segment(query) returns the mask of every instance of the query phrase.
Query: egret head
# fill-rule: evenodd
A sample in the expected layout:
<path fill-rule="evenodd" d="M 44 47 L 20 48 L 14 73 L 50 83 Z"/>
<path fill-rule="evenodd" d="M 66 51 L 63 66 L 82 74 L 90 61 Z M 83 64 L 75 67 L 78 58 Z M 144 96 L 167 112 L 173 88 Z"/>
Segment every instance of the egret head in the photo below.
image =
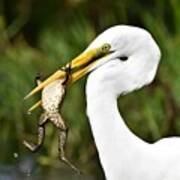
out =
<path fill-rule="evenodd" d="M 87 73 L 91 72 L 89 80 L 94 79 L 94 83 L 101 83 L 101 88 L 111 88 L 110 91 L 117 95 L 119 94 L 126 93 L 150 83 L 154 79 L 160 58 L 160 52 L 159 48 L 154 40 L 150 34 L 146 30 L 139 28 L 131 26 L 119 25 L 120 26 L 115 26 L 105 31 L 96 38 L 89 46 L 85 51 L 76 58 L 70 62 L 72 70 L 72 76 L 70 84 L 76 81 Z M 64 75 L 64 71 L 59 70 L 56 72 L 27 95 L 26 97 L 28 97 L 45 87 L 49 83 L 59 78 Z M 69 63 L 64 67 L 69 66 Z"/>
<path fill-rule="evenodd" d="M 145 85 L 150 83 L 154 78 L 160 59 L 161 54 L 159 48 L 154 40 L 150 34 L 145 30 L 140 28 L 129 26 L 116 26 L 107 30 L 98 36 L 90 45 L 87 50 L 97 47 L 102 44 L 106 43 L 110 44 L 111 48 L 110 51 L 111 53 L 98 61 L 98 63 L 91 67 L 93 71 L 90 76 L 89 80 L 93 79 L 94 83 L 99 83 L 102 85 L 97 87 L 104 89 L 105 88 L 111 89 L 108 91 L 110 91 L 117 95 L 124 93 L 127 93 L 133 90 L 140 88 Z"/>

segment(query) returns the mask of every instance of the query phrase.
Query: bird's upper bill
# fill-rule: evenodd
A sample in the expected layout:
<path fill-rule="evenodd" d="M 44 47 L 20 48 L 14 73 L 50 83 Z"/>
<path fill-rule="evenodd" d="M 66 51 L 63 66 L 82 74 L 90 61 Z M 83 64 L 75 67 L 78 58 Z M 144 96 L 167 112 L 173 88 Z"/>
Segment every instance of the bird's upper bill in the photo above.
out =
<path fill-rule="evenodd" d="M 88 50 L 84 52 L 68 63 L 62 68 L 70 67 L 72 71 L 71 76 L 69 83 L 70 84 L 71 84 L 79 79 L 85 75 L 93 69 L 96 65 L 99 60 L 105 56 L 106 56 L 111 53 L 110 48 L 111 50 L 111 45 L 106 43 L 101 46 L 93 49 Z M 65 76 L 65 71 L 60 69 L 58 70 L 44 81 L 30 92 L 24 99 L 26 99 L 41 90 L 45 87 L 50 83 Z"/>

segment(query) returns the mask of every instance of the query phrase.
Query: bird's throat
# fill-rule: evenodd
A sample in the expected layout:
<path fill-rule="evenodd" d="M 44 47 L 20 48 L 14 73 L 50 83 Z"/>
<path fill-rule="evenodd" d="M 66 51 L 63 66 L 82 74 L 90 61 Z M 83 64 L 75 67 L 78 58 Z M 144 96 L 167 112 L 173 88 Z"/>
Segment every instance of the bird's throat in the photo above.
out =
<path fill-rule="evenodd" d="M 122 169 L 129 169 L 123 166 L 124 161 L 133 161 L 133 157 L 136 156 L 136 146 L 138 152 L 138 148 L 136 145 L 140 143 L 141 145 L 141 140 L 132 133 L 129 129 L 125 123 L 118 110 L 117 102 L 117 98 L 106 88 L 104 90 L 100 84 L 98 85 L 93 78 L 89 78 L 88 80 L 86 92 L 87 98 L 87 114 L 91 125 L 92 131 L 97 148 L 99 155 L 100 160 L 107 178 L 108 177 L 112 177 L 109 179 L 113 179 L 113 174 L 118 174 L 113 171 L 117 171 L 120 173 L 119 165 L 122 163 Z M 115 168 L 117 164 L 117 169 Z M 130 150 L 133 149 L 133 152 Z M 117 161 L 118 158 L 118 163 Z"/>

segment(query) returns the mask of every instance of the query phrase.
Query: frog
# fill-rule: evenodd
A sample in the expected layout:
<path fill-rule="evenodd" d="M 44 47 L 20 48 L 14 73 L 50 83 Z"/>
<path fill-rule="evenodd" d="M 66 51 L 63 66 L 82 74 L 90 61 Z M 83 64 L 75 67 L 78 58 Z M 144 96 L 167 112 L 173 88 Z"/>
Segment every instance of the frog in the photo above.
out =
<path fill-rule="evenodd" d="M 66 140 L 67 142 L 68 129 L 67 125 L 64 120 L 61 114 L 60 113 L 59 109 L 63 102 L 66 92 L 66 88 L 70 79 L 71 75 L 71 69 L 70 65 L 67 67 L 61 69 L 66 72 L 65 73 L 65 77 L 54 81 L 47 85 L 42 91 L 41 97 L 42 103 L 41 105 L 43 110 L 42 114 L 40 116 L 38 123 L 38 136 L 37 143 L 27 142 L 29 141 L 24 140 L 23 142 L 24 146 L 33 152 L 37 152 L 42 147 L 45 137 L 45 127 L 48 122 L 51 122 L 58 130 L 58 147 L 59 157 L 61 161 L 65 163 L 69 166 L 80 175 L 80 171 L 76 168 L 76 166 L 71 163 L 67 158 L 65 152 Z M 42 76 L 38 75 L 35 80 L 38 86 L 41 82 L 41 77 Z"/>

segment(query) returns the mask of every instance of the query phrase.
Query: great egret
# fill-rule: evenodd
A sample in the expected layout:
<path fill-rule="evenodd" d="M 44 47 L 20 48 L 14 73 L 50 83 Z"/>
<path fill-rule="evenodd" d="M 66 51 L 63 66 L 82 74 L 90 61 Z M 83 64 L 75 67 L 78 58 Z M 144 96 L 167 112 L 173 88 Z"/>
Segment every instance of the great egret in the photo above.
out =
<path fill-rule="evenodd" d="M 97 148 L 99 156 L 105 175 L 108 180 L 180 180 L 180 139 L 175 137 L 171 138 L 163 139 L 153 144 L 146 143 L 130 131 L 118 110 L 117 101 L 118 96 L 128 93 L 152 82 L 156 73 L 161 54 L 158 46 L 150 34 L 146 30 L 136 27 L 120 25 L 111 28 L 99 35 L 81 55 L 71 62 L 79 66 L 78 72 L 75 72 L 72 76 L 72 80 L 77 80 L 78 79 L 88 72 L 91 72 L 88 78 L 86 87 L 87 105 L 87 112 Z M 107 43 L 111 46 L 108 56 L 107 54 L 100 58 L 91 58 L 90 53 L 93 49 L 97 49 L 105 43 Z M 43 88 L 48 83 L 59 77 L 61 73 L 56 72 L 41 87 L 36 87 L 37 91 Z"/>

